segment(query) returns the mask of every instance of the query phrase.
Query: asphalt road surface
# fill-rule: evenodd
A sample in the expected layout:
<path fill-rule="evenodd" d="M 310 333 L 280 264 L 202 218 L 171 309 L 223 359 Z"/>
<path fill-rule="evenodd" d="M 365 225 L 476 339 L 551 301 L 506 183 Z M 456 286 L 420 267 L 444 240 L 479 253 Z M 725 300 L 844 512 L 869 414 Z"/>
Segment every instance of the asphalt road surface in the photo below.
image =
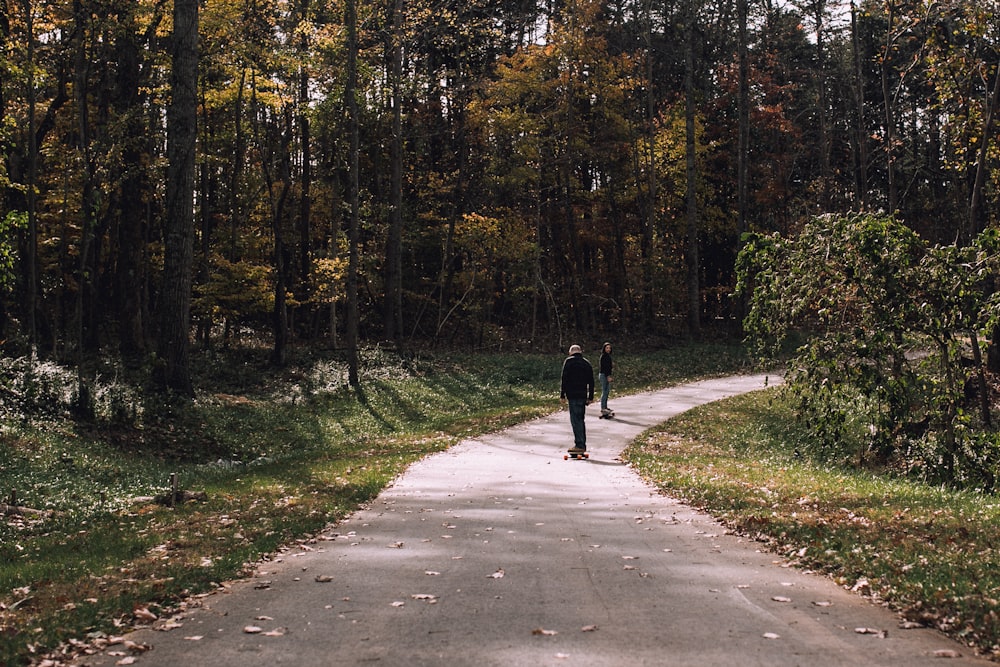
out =
<path fill-rule="evenodd" d="M 587 409 L 589 460 L 562 459 L 573 438 L 565 411 L 489 436 L 472 439 L 414 465 L 373 503 L 306 544 L 286 550 L 260 567 L 253 577 L 191 602 L 185 612 L 128 635 L 132 649 L 121 643 L 76 663 L 96 667 L 125 664 L 169 667 L 210 666 L 245 667 L 353 665 L 562 666 L 656 665 L 683 666 L 987 665 L 970 651 L 931 629 L 901 630 L 897 616 L 818 575 L 796 570 L 752 541 L 730 534 L 710 517 L 656 492 L 617 459 L 622 449 L 642 431 L 696 405 L 765 386 L 769 378 L 759 374 L 705 381 L 634 396 L 611 396 L 616 419 L 600 420 L 596 404 Z"/>

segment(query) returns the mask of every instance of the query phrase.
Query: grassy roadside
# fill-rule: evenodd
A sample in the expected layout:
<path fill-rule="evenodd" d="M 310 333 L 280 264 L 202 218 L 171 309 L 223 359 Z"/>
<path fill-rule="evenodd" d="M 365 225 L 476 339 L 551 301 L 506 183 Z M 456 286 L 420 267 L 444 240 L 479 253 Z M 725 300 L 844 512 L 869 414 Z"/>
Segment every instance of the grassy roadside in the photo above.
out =
<path fill-rule="evenodd" d="M 778 389 L 770 389 L 694 409 L 647 433 L 624 454 L 640 473 L 667 492 L 720 518 L 735 530 L 767 542 L 777 552 L 804 567 L 826 573 L 840 583 L 900 611 L 906 621 L 939 628 L 983 654 L 1000 658 L 1000 501 L 996 497 L 952 491 L 866 473 L 831 468 L 801 455 L 809 449 Z"/>
<path fill-rule="evenodd" d="M 0 516 L 0 665 L 36 663 L 43 657 L 55 663 L 135 624 L 162 616 L 189 595 L 201 593 L 248 571 L 255 562 L 289 543 L 304 540 L 371 499 L 414 461 L 464 438 L 495 430 L 558 409 L 558 379 L 563 355 L 445 355 L 406 359 L 374 352 L 366 357 L 360 392 L 345 386 L 343 366 L 331 359 L 305 359 L 278 374 L 254 360 L 204 360 L 196 404 L 178 412 L 159 406 L 137 427 L 84 427 L 59 417 L 10 414 L 0 421 L 0 503 L 14 490 L 18 504 L 44 511 L 44 516 Z M 625 393 L 738 370 L 746 363 L 739 347 L 702 345 L 644 354 L 616 353 L 616 392 Z M 166 492 L 169 475 L 176 474 L 180 488 L 204 492 L 204 498 L 170 508 L 149 499 Z"/>

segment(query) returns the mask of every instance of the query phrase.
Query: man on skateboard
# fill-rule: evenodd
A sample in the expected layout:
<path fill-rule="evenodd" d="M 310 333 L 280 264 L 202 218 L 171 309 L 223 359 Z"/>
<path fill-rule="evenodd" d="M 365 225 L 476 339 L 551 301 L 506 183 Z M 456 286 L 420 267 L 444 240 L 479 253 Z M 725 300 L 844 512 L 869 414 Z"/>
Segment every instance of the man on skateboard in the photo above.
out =
<path fill-rule="evenodd" d="M 569 415 L 574 437 L 574 447 L 567 451 L 572 455 L 583 455 L 586 451 L 586 442 L 585 417 L 587 405 L 592 402 L 594 398 L 595 386 L 593 368 L 589 361 L 583 357 L 581 347 L 576 344 L 572 344 L 568 352 L 569 356 L 565 359 L 562 367 L 560 399 L 568 403 Z"/>

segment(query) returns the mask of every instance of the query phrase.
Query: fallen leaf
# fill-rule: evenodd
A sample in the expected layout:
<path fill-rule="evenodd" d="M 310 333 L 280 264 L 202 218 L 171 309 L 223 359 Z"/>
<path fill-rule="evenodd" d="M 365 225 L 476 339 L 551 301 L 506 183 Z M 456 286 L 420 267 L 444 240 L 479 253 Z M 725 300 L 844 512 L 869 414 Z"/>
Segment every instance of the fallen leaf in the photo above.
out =
<path fill-rule="evenodd" d="M 497 579 L 505 577 L 505 572 L 503 568 L 499 568 L 497 571 L 487 576 L 490 578 Z"/>
<path fill-rule="evenodd" d="M 437 601 L 437 596 L 430 594 L 414 594 L 409 597 L 415 600 L 419 600 L 426 601 L 431 604 L 435 604 Z"/>
<path fill-rule="evenodd" d="M 142 607 L 137 607 L 133 613 L 137 620 L 144 621 L 153 621 L 158 619 L 157 615 L 149 611 L 148 608 Z"/>
<path fill-rule="evenodd" d="M 425 571 L 425 575 L 430 576 L 440 576 L 440 572 L 434 571 Z"/>
<path fill-rule="evenodd" d="M 537 628 L 532 631 L 532 635 L 547 636 L 553 636 L 558 634 L 558 632 L 553 630 L 548 630 L 541 628 Z"/>
<path fill-rule="evenodd" d="M 185 636 L 184 639 L 188 641 L 199 641 L 203 639 L 203 635 L 193 635 L 191 636 Z"/>
<path fill-rule="evenodd" d="M 396 607 L 402 607 L 406 604 L 405 603 L 404 601 L 395 601 L 391 603 L 391 606 Z"/>
<path fill-rule="evenodd" d="M 926 627 L 924 624 L 917 622 L 910 621 L 906 621 L 899 624 L 899 628 L 905 630 L 918 629 Z"/>
<path fill-rule="evenodd" d="M 829 601 L 813 601 L 813 605 L 820 607 L 829 607 L 833 605 L 833 603 Z"/>
<path fill-rule="evenodd" d="M 114 664 L 122 666 L 135 664 L 137 660 L 134 656 L 126 656 Z"/>
<path fill-rule="evenodd" d="M 247 634 L 258 634 L 263 632 L 263 628 L 258 626 L 248 625 L 243 628 L 243 632 Z"/>
<path fill-rule="evenodd" d="M 762 635 L 763 638 L 768 639 L 779 639 L 780 635 L 771 632 L 767 632 Z"/>
<path fill-rule="evenodd" d="M 265 615 L 260 615 L 262 616 L 258 616 L 253 620 L 262 621 L 269 621 L 274 620 L 273 618 Z"/>
<path fill-rule="evenodd" d="M 316 575 L 315 581 L 319 583 L 327 583 L 333 581 L 333 577 L 329 575 Z"/>
<path fill-rule="evenodd" d="M 276 628 L 276 629 L 263 633 L 263 636 L 272 637 L 278 637 L 283 636 L 286 632 L 286 628 Z"/>
<path fill-rule="evenodd" d="M 963 656 L 959 651 L 952 649 L 939 649 L 941 650 L 936 650 L 932 653 L 933 657 L 938 658 L 959 658 Z"/>
<path fill-rule="evenodd" d="M 583 626 L 581 629 L 582 632 L 592 632 L 597 630 L 597 626 L 595 625 L 586 625 L 588 626 Z"/>
<path fill-rule="evenodd" d="M 126 648 L 133 652 L 145 652 L 151 650 L 152 646 L 148 644 L 144 644 L 140 643 L 130 640 L 126 640 L 123 644 Z"/>
<path fill-rule="evenodd" d="M 859 627 L 854 629 L 855 633 L 862 634 L 870 635 L 874 635 L 885 639 L 888 635 L 887 631 L 873 628 Z"/>
<path fill-rule="evenodd" d="M 793 601 L 789 598 L 782 596 L 772 596 L 772 601 L 783 603 L 788 603 Z"/>

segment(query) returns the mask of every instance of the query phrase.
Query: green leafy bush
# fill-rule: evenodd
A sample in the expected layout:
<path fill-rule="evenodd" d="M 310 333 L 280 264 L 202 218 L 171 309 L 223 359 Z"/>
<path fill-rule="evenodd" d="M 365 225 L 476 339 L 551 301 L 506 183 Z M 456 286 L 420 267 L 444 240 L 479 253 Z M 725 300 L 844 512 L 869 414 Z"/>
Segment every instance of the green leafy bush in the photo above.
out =
<path fill-rule="evenodd" d="M 750 296 L 750 310 L 744 324 L 759 353 L 771 358 L 793 334 L 806 337 L 791 357 L 787 388 L 798 397 L 799 414 L 825 451 L 860 465 L 893 465 L 931 480 L 980 485 L 992 479 L 984 453 L 996 449 L 996 436 L 990 428 L 989 397 L 982 394 L 987 385 L 980 341 L 995 319 L 996 301 L 990 286 L 997 269 L 998 233 L 986 232 L 967 247 L 930 245 L 902 223 L 889 216 L 853 214 L 845 216 L 820 216 L 807 223 L 796 237 L 786 238 L 776 234 L 751 236 L 739 258 L 739 291 Z"/>

